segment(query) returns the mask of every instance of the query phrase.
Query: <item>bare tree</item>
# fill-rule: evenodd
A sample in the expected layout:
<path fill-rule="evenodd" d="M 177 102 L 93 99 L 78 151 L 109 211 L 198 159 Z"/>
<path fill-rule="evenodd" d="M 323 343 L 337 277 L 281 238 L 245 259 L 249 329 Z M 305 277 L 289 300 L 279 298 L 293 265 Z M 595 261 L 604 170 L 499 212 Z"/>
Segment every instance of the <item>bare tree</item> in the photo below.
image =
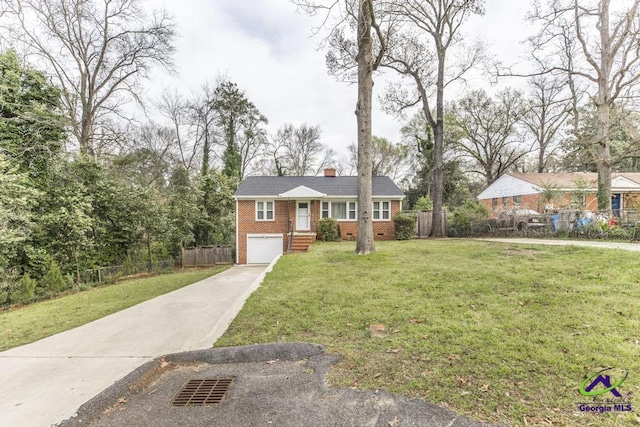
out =
<path fill-rule="evenodd" d="M 267 168 L 271 173 L 275 173 L 279 176 L 291 175 L 296 176 L 318 175 L 326 168 L 334 163 L 335 152 L 320 142 L 321 130 L 319 126 L 310 126 L 304 124 L 297 127 L 292 124 L 285 124 L 277 131 L 269 148 L 272 158 Z"/>
<path fill-rule="evenodd" d="M 172 68 L 173 41 L 175 36 L 174 24 L 166 12 L 154 12 L 150 18 L 144 12 L 138 0 L 4 0 L 5 8 L 10 19 L 2 22 L 13 42 L 24 45 L 28 52 L 38 56 L 49 66 L 57 83 L 61 87 L 65 107 L 73 124 L 72 131 L 78 141 L 81 152 L 94 155 L 94 139 L 98 138 L 99 119 L 106 113 L 110 116 L 123 114 L 121 107 L 125 100 L 138 98 L 140 80 L 147 77 L 152 66 L 159 65 L 168 69 Z"/>
<path fill-rule="evenodd" d="M 165 90 L 155 104 L 156 109 L 168 120 L 174 131 L 176 155 L 184 168 L 192 171 L 200 165 L 200 171 L 203 176 L 209 173 L 210 169 L 219 165 L 230 168 L 238 179 L 255 172 L 259 166 L 256 161 L 263 155 L 267 142 L 266 132 L 263 126 L 268 121 L 239 88 L 236 84 L 221 78 L 215 87 L 207 83 L 188 96 Z"/>
<path fill-rule="evenodd" d="M 519 92 L 507 89 L 499 93 L 495 102 L 482 90 L 473 91 L 457 102 L 453 109 L 456 125 L 462 130 L 464 137 L 457 145 L 462 154 L 472 159 L 476 172 L 483 176 L 488 186 L 503 174 L 515 166 L 520 159 L 530 151 L 522 147 L 522 138 L 518 135 L 517 127 L 525 112 L 524 103 Z"/>
<path fill-rule="evenodd" d="M 618 172 L 638 172 L 640 157 L 640 117 L 637 112 L 620 105 L 614 105 L 610 113 L 609 137 L 613 171 Z M 566 169 L 574 171 L 588 171 L 597 172 L 598 153 L 595 146 L 590 142 L 596 137 L 598 129 L 597 112 L 594 107 L 588 107 L 580 110 L 580 119 L 577 132 L 565 142 L 563 148 L 566 154 L 563 162 Z"/>
<path fill-rule="evenodd" d="M 172 130 L 176 155 L 181 166 L 187 171 L 191 171 L 197 168 L 198 163 L 201 158 L 200 147 L 202 140 L 195 135 L 194 136 L 191 104 L 191 100 L 176 92 L 172 92 L 165 89 L 158 100 L 154 102 L 154 106 L 163 117 L 169 121 L 168 125 Z"/>
<path fill-rule="evenodd" d="M 443 161 L 444 151 L 444 89 L 453 82 L 462 78 L 465 73 L 480 61 L 484 53 L 484 48 L 479 42 L 464 51 L 455 65 L 448 61 L 449 52 L 462 45 L 461 26 L 470 14 L 482 14 L 484 0 L 409 0 L 397 2 L 394 13 L 404 22 L 403 30 L 396 33 L 389 42 L 388 54 L 381 64 L 394 70 L 414 83 L 415 92 L 409 93 L 401 86 L 392 87 L 386 97 L 387 105 L 393 110 L 400 112 L 409 107 L 420 104 L 422 111 L 432 130 L 434 146 L 433 153 L 433 218 L 441 218 L 443 210 L 444 175 Z M 445 233 L 442 221 L 433 221 L 431 237 L 444 237 Z M 435 111 L 432 111 L 432 101 L 435 96 Z"/>
<path fill-rule="evenodd" d="M 411 172 L 412 166 L 410 149 L 409 146 L 401 143 L 395 144 L 385 138 L 373 136 L 372 141 L 372 172 L 373 176 L 387 176 L 397 183 L 407 178 Z M 348 152 L 347 165 L 352 170 L 356 168 L 357 164 L 357 148 L 354 143 L 347 147 Z"/>
<path fill-rule="evenodd" d="M 567 73 L 574 96 L 579 93 L 573 85 L 579 81 L 596 109 L 597 121 L 597 133 L 589 143 L 595 150 L 598 176 L 598 209 L 611 210 L 611 177 L 613 161 L 611 154 L 610 130 L 611 110 L 616 102 L 624 104 L 638 98 L 638 82 L 640 78 L 640 18 L 639 10 L 640 0 L 617 0 L 612 10 L 611 0 L 550 0 L 545 6 L 537 4 L 531 14 L 531 19 L 541 24 L 542 29 L 538 35 L 530 40 L 533 48 L 533 56 L 543 73 Z M 577 127 L 579 109 L 576 102 L 574 113 L 574 123 Z"/>
<path fill-rule="evenodd" d="M 528 133 L 534 138 L 537 153 L 536 170 L 539 174 L 547 171 L 548 161 L 559 148 L 558 139 L 561 129 L 565 125 L 571 110 L 571 99 L 567 97 L 566 91 L 564 90 L 565 82 L 550 79 L 546 76 L 536 76 L 529 81 L 530 89 L 527 111 L 523 118 L 523 122 Z"/>
<path fill-rule="evenodd" d="M 219 136 L 220 132 L 216 125 L 219 118 L 217 111 L 214 109 L 213 104 L 215 97 L 214 90 L 209 84 L 205 83 L 197 93 L 192 94 L 187 106 L 191 128 L 194 147 L 202 147 L 202 152 L 201 175 L 206 176 L 212 166 L 210 158 L 213 151 L 213 147 L 217 140 L 221 139 Z"/>

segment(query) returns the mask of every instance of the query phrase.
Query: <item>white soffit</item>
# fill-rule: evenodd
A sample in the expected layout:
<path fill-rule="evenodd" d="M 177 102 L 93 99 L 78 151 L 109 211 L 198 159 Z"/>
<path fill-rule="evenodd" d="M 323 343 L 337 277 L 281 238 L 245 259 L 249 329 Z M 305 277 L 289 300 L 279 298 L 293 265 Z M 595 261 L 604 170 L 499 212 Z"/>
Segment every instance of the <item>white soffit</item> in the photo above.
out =
<path fill-rule="evenodd" d="M 279 197 L 286 198 L 298 199 L 303 198 L 317 198 L 326 197 L 326 194 L 317 191 L 302 185 L 299 186 L 279 195 Z"/>

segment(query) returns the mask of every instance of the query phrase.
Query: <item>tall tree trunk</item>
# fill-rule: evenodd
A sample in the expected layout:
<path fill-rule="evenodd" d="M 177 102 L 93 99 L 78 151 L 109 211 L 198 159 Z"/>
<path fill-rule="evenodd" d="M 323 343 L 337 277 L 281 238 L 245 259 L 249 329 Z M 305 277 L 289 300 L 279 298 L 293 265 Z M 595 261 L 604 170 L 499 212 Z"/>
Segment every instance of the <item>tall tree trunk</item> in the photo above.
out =
<path fill-rule="evenodd" d="M 94 156 L 94 151 L 91 143 L 92 129 L 92 124 L 93 120 L 87 108 L 82 111 L 82 113 L 80 134 L 79 145 L 80 152 L 87 155 Z"/>
<path fill-rule="evenodd" d="M 368 0 L 359 0 L 358 29 L 357 28 L 358 50 L 357 60 L 358 68 L 358 98 L 356 110 L 358 133 L 358 159 L 357 170 L 358 176 L 357 180 L 358 188 L 358 226 L 356 254 L 367 254 L 375 251 L 375 246 L 373 238 L 372 207 L 372 132 L 371 128 L 372 96 L 373 81 L 372 76 L 372 68 L 373 60 L 371 30 L 372 22 L 372 11 Z"/>
<path fill-rule="evenodd" d="M 149 233 L 147 233 L 147 240 L 148 260 L 148 272 L 151 272 L 152 270 L 152 254 L 151 237 Z"/>
<path fill-rule="evenodd" d="M 603 211 L 610 211 L 612 207 L 611 201 L 612 165 L 610 150 L 609 134 L 610 108 L 605 100 L 600 105 L 600 99 L 605 97 L 600 95 L 597 107 L 597 136 L 598 140 L 596 145 L 597 157 L 598 189 L 597 199 L 598 205 L 598 210 Z"/>
<path fill-rule="evenodd" d="M 545 151 L 542 147 L 539 152 L 538 159 L 537 173 L 544 173 L 545 169 Z"/>
<path fill-rule="evenodd" d="M 432 227 L 430 237 L 444 237 L 446 236 L 442 219 L 443 213 L 444 173 L 443 163 L 444 141 L 444 75 L 445 55 L 442 46 L 438 45 L 438 72 L 437 83 L 436 116 L 434 132 L 433 191 Z"/>
<path fill-rule="evenodd" d="M 611 198 L 611 183 L 612 163 L 610 149 L 609 131 L 611 103 L 608 84 L 610 77 L 612 66 L 612 54 L 611 37 L 609 33 L 609 0 L 602 0 L 600 24 L 599 28 L 600 36 L 601 55 L 600 60 L 600 69 L 598 75 L 598 90 L 596 102 L 597 118 L 597 133 L 596 150 L 598 157 L 597 161 L 598 183 L 598 193 L 597 197 L 598 205 L 598 210 L 604 210 L 608 211 L 612 209 Z"/>

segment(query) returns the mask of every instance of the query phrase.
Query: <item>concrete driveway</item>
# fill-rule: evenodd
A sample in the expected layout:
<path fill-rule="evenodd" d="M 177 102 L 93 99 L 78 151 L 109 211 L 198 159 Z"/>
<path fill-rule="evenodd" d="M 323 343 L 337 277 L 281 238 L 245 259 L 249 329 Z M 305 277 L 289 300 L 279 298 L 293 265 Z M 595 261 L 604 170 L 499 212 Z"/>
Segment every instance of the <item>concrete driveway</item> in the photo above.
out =
<path fill-rule="evenodd" d="M 162 355 L 210 348 L 237 314 L 250 294 L 259 286 L 270 267 L 264 266 L 236 266 L 215 276 L 74 329 L 41 340 L 37 342 L 0 353 L 0 426 L 47 426 L 72 416 L 81 405 L 138 367 Z"/>
<path fill-rule="evenodd" d="M 529 244 L 535 244 L 561 246 L 565 246 L 569 245 L 589 247 L 612 249 L 618 249 L 632 251 L 640 251 L 640 244 L 636 243 L 617 242 L 605 241 L 573 240 L 559 240 L 545 239 L 523 238 L 482 238 L 483 241 L 506 243 Z"/>

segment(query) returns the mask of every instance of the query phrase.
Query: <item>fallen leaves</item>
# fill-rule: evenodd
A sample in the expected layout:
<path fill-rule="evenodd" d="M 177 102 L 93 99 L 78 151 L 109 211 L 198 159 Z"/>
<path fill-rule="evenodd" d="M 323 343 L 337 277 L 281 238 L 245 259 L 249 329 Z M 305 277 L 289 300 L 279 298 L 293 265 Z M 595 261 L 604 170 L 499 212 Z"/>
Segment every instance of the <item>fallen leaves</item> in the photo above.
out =
<path fill-rule="evenodd" d="M 399 424 L 399 420 L 397 416 L 395 416 L 392 420 L 387 423 L 389 427 L 397 427 L 401 424 Z"/>

